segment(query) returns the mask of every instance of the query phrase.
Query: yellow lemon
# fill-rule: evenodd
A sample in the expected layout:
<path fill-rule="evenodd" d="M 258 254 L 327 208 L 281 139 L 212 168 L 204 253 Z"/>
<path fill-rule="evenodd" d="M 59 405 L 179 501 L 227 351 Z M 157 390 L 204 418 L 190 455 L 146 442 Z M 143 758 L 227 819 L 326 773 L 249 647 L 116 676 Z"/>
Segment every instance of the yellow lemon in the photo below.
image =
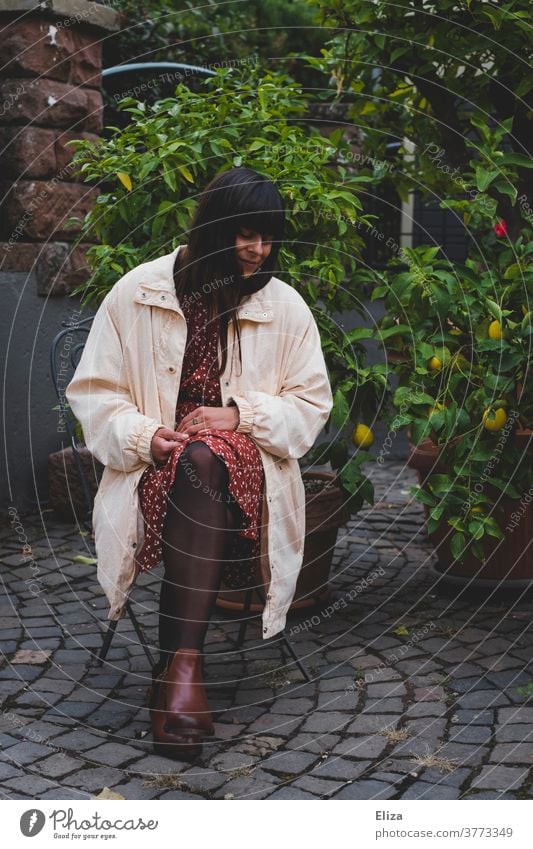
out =
<path fill-rule="evenodd" d="M 488 330 L 488 334 L 489 338 L 494 340 L 498 340 L 502 339 L 502 329 L 499 320 L 495 320 L 490 323 Z"/>
<path fill-rule="evenodd" d="M 482 513 L 483 511 L 481 507 L 477 506 L 470 508 L 470 514 Z"/>
<path fill-rule="evenodd" d="M 435 413 L 441 411 L 445 409 L 444 405 L 438 402 L 432 407 L 428 407 L 428 416 L 430 417 Z"/>
<path fill-rule="evenodd" d="M 428 362 L 428 366 L 429 370 L 434 371 L 439 371 L 442 367 L 442 361 L 439 357 L 434 356 L 430 358 Z"/>
<path fill-rule="evenodd" d="M 459 336 L 461 335 L 462 331 L 459 329 L 454 328 L 449 330 L 450 335 Z"/>
<path fill-rule="evenodd" d="M 501 408 L 497 408 L 494 412 L 494 418 L 489 418 L 490 408 L 486 408 L 483 414 L 483 424 L 485 428 L 490 431 L 498 431 L 503 427 L 507 419 L 507 415 L 505 409 Z"/>
<path fill-rule="evenodd" d="M 356 425 L 352 437 L 354 443 L 358 446 L 364 448 L 370 447 L 374 441 L 374 436 L 371 429 L 367 426 L 361 423 Z"/>
<path fill-rule="evenodd" d="M 131 191 L 133 186 L 132 187 L 132 182 L 131 178 L 129 174 L 125 172 L 120 171 L 116 173 L 118 177 L 123 186 L 129 191 Z"/>

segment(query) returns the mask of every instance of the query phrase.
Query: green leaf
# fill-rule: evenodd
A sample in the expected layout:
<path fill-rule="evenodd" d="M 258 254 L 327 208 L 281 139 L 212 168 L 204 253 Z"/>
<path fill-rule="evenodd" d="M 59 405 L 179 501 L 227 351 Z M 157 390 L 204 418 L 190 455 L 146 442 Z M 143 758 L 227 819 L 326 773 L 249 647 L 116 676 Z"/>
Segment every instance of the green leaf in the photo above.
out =
<path fill-rule="evenodd" d="M 413 487 L 413 493 L 417 501 L 432 507 L 436 504 L 436 500 L 433 494 L 424 489 L 420 487 Z"/>
<path fill-rule="evenodd" d="M 362 339 L 367 339 L 372 337 L 374 332 L 372 328 L 356 328 L 346 333 L 346 339 L 351 343 L 358 341 Z"/>
<path fill-rule="evenodd" d="M 480 540 L 484 535 L 484 525 L 483 521 L 476 519 L 472 519 L 468 525 L 468 530 L 474 539 L 475 540 Z"/>
<path fill-rule="evenodd" d="M 533 168 L 533 159 L 525 155 L 521 154 L 513 153 L 505 154 L 497 160 L 498 162 L 506 165 L 516 165 L 520 167 L 529 168 Z"/>
<path fill-rule="evenodd" d="M 98 561 L 97 558 L 84 556 L 85 555 L 76 555 L 73 559 L 74 562 L 78 562 L 83 564 L 90 565 L 97 564 Z"/>
<path fill-rule="evenodd" d="M 509 182 L 505 180 L 501 179 L 494 183 L 494 187 L 502 194 L 504 194 L 510 197 L 514 203 L 516 200 L 518 193 L 516 186 Z"/>
<path fill-rule="evenodd" d="M 344 392 L 339 389 L 338 388 L 333 397 L 334 406 L 332 410 L 331 417 L 335 427 L 340 428 L 344 427 L 349 419 L 349 407 Z"/>
<path fill-rule="evenodd" d="M 182 176 L 189 182 L 194 184 L 194 178 L 190 170 L 184 165 L 178 165 L 177 167 Z"/>
<path fill-rule="evenodd" d="M 484 192 L 495 179 L 501 175 L 500 170 L 488 170 L 481 166 L 477 166 L 475 176 L 476 186 L 480 192 Z"/>
<path fill-rule="evenodd" d="M 445 505 L 439 505 L 435 507 L 430 511 L 430 516 L 438 522 L 441 518 L 443 514 L 445 509 Z"/>
<path fill-rule="evenodd" d="M 502 320 L 502 312 L 501 308 L 498 303 L 488 298 L 487 297 L 486 301 L 488 309 L 492 316 L 496 319 L 501 322 Z"/>
<path fill-rule="evenodd" d="M 466 541 L 465 537 L 463 533 L 456 533 L 451 536 L 450 545 L 451 553 L 455 560 L 460 560 L 464 558 L 464 553 Z"/>
<path fill-rule="evenodd" d="M 378 339 L 385 340 L 393 336 L 406 332 L 412 332 L 412 328 L 408 325 L 403 324 L 399 324 L 392 327 L 382 329 L 378 327 L 375 332 Z"/>
<path fill-rule="evenodd" d="M 411 425 L 412 440 L 415 445 L 417 445 L 426 437 L 427 437 L 431 429 L 428 421 L 417 420 Z"/>

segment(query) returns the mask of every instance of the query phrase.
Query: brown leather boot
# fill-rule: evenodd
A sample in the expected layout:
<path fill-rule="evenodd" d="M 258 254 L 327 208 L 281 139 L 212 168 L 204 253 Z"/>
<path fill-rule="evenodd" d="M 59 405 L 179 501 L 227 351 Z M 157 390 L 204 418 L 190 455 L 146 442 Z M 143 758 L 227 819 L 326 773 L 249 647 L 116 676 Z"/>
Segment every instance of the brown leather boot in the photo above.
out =
<path fill-rule="evenodd" d="M 157 695 L 154 706 L 150 711 L 153 735 L 154 749 L 157 753 L 184 760 L 190 760 L 201 754 L 203 738 L 213 734 L 213 725 L 203 682 L 202 669 L 202 655 L 198 649 L 180 649 L 174 655 L 167 669 L 157 678 Z"/>

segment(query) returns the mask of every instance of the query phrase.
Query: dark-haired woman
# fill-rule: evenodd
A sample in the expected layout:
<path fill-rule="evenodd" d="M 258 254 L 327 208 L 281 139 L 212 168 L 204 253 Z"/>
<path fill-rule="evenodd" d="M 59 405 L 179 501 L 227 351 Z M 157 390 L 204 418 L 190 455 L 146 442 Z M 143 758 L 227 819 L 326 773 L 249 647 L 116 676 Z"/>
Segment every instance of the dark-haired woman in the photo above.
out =
<path fill-rule="evenodd" d="M 115 284 L 96 314 L 80 363 L 65 395 L 82 425 L 88 449 L 105 465 L 93 512 L 99 580 L 110 601 L 110 619 L 119 619 L 138 572 L 164 562 L 159 621 L 160 661 L 155 670 L 151 717 L 155 750 L 177 758 L 195 758 L 213 727 L 202 678 L 202 653 L 206 630 L 219 587 L 224 560 L 258 557 L 270 582 L 263 617 L 263 637 L 271 637 L 283 629 L 303 557 L 305 496 L 297 459 L 309 450 L 330 414 L 332 398 L 317 327 L 309 307 L 293 288 L 273 275 L 284 230 L 284 205 L 276 185 L 250 168 L 233 168 L 216 177 L 203 192 L 186 243 L 169 254 L 132 270 Z"/>

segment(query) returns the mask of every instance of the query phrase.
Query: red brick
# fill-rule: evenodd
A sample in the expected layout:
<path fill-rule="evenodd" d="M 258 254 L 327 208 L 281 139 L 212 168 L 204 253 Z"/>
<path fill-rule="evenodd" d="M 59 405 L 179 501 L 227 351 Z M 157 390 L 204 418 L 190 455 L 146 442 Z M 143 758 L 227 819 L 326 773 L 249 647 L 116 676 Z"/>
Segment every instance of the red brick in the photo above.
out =
<path fill-rule="evenodd" d="M 56 173 L 61 175 L 61 179 L 72 180 L 80 179 L 76 175 L 75 169 L 69 169 L 68 166 L 71 160 L 75 150 L 74 146 L 66 144 L 75 139 L 97 140 L 99 136 L 93 133 L 64 131 L 58 135 L 55 143 Z"/>
<path fill-rule="evenodd" d="M 2 218 L 0 228 L 1 234 L 8 240 L 18 235 L 18 239 L 73 239 L 75 233 L 79 231 L 79 226 L 66 227 L 66 223 L 72 215 L 82 219 L 92 207 L 97 190 L 81 184 L 56 181 L 21 181 L 10 186 L 6 184 L 0 187 Z"/>
<path fill-rule="evenodd" d="M 0 127 L 0 149 L 2 153 L 2 169 L 5 176 L 42 179 L 57 176 L 64 180 L 77 180 L 76 169 L 69 166 L 74 153 L 74 148 L 66 144 L 76 138 L 95 140 L 100 137 L 89 133 L 77 133 L 29 126 L 27 127 Z"/>
<path fill-rule="evenodd" d="M 88 278 L 90 272 L 86 263 L 86 252 L 90 245 L 86 244 L 74 245 L 64 242 L 52 242 L 16 243 L 16 247 L 5 242 L 0 244 L 0 262 L 3 272 L 34 272 L 36 276 L 38 295 L 64 295 L 70 293 Z"/>
<path fill-rule="evenodd" d="M 0 242 L 0 267 L 3 272 L 27 272 L 33 269 L 35 264 L 38 260 L 39 254 L 42 249 L 42 243 L 27 243 L 15 240 L 11 243 L 7 242 Z"/>
<path fill-rule="evenodd" d="M 0 42 L 0 76 L 5 77 L 41 76 L 77 85 L 86 85 L 99 89 L 101 82 L 101 66 L 102 62 L 101 35 L 95 30 L 78 25 L 65 26 L 62 20 L 45 20 L 33 17 L 13 20 L 2 30 Z"/>
<path fill-rule="evenodd" d="M 0 121 L 4 124 L 31 124 L 32 126 L 57 127 L 67 128 L 78 133 L 82 131 L 100 133 L 102 129 L 102 96 L 100 91 L 84 87 L 73 89 L 71 85 L 43 78 L 38 80 L 18 79 L 8 79 L 0 80 Z"/>
<path fill-rule="evenodd" d="M 45 296 L 56 296 L 68 294 L 89 277 L 90 272 L 86 263 L 85 254 L 89 245 L 74 246 L 67 243 L 48 243 L 44 246 L 36 268 L 37 294 Z"/>
<path fill-rule="evenodd" d="M 42 128 L 30 127 L 26 128 L 18 127 L 2 127 L 0 131 L 0 148 L 2 152 L 2 173 L 7 176 L 46 177 L 54 175 L 56 171 L 56 153 L 55 148 L 56 132 Z"/>

